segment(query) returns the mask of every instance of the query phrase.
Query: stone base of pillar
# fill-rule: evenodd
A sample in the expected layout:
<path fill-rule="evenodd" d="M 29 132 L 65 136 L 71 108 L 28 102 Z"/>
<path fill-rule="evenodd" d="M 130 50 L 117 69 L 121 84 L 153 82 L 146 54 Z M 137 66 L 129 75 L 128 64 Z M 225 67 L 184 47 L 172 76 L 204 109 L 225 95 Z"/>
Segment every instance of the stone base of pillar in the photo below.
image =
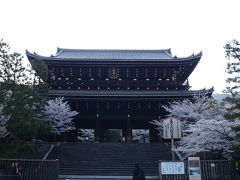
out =
<path fill-rule="evenodd" d="M 94 138 L 94 142 L 100 142 L 100 137 L 99 136 L 95 136 Z"/>
<path fill-rule="evenodd" d="M 128 143 L 132 143 L 132 137 L 130 136 L 131 137 L 127 136 L 126 141 Z"/>

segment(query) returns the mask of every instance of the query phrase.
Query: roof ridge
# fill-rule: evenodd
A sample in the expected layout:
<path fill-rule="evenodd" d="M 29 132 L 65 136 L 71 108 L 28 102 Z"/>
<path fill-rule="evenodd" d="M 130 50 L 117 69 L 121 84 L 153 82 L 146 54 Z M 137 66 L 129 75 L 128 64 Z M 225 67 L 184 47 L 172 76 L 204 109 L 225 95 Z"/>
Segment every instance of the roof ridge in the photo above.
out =
<path fill-rule="evenodd" d="M 77 49 L 59 48 L 58 46 L 57 51 L 57 53 L 65 51 L 89 51 L 104 52 L 112 52 L 116 51 L 121 52 L 165 52 L 169 54 L 171 54 L 171 50 L 170 48 L 166 49 Z"/>

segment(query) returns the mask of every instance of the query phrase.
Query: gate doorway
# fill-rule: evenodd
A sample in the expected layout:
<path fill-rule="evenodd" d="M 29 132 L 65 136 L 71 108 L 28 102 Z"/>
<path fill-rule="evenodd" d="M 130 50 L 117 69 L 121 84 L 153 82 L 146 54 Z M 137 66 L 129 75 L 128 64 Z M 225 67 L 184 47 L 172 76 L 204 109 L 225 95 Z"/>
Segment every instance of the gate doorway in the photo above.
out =
<path fill-rule="evenodd" d="M 78 129 L 77 136 L 77 140 L 80 142 L 94 142 L 94 129 Z"/>
<path fill-rule="evenodd" d="M 132 132 L 132 142 L 135 143 L 149 143 L 150 141 L 149 136 L 150 138 L 149 134 L 149 130 L 147 129 L 133 129 Z"/>
<path fill-rule="evenodd" d="M 121 142 L 122 140 L 122 136 L 123 138 L 122 134 L 122 130 L 120 129 L 106 129 L 104 132 L 104 142 Z"/>

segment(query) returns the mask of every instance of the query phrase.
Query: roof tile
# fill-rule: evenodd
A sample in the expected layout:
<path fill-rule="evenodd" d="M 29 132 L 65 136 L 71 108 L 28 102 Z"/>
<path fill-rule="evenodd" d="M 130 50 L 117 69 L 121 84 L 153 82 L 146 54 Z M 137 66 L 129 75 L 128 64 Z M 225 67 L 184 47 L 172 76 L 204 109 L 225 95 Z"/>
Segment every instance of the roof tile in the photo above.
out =
<path fill-rule="evenodd" d="M 170 49 L 158 50 L 97 50 L 77 49 L 64 49 L 58 48 L 56 55 L 53 57 L 58 58 L 62 58 L 81 59 L 172 59 L 175 57 L 172 57 Z"/>

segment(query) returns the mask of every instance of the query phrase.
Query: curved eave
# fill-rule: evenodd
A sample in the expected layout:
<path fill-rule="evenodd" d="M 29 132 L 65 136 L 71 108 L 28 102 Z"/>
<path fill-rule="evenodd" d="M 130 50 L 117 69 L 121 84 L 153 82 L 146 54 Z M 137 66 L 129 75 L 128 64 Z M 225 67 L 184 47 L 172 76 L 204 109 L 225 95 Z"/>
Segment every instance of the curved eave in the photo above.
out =
<path fill-rule="evenodd" d="M 144 98 L 164 98 L 162 99 L 169 98 L 187 98 L 196 96 L 203 95 L 211 96 L 214 90 L 214 88 L 210 88 L 210 89 L 195 90 L 183 91 L 104 91 L 94 90 L 90 91 L 78 90 L 49 90 L 49 95 L 52 96 L 58 96 L 73 97 L 102 98 L 125 98 L 123 97 L 130 98 L 139 98 L 137 97 Z"/>
<path fill-rule="evenodd" d="M 33 52 L 35 53 L 31 53 L 30 51 L 26 50 L 26 55 L 29 59 L 30 56 L 31 58 L 43 60 L 52 59 L 53 57 L 42 56 L 37 54 L 38 53 Z"/>
<path fill-rule="evenodd" d="M 82 61 L 86 63 L 87 62 L 92 62 L 90 61 L 99 62 L 107 62 L 112 61 L 129 62 L 168 62 L 166 63 L 173 62 L 180 62 L 189 61 L 193 60 L 200 59 L 202 55 L 202 52 L 199 53 L 195 55 L 192 55 L 187 57 L 183 57 L 177 58 L 179 57 L 173 57 L 173 59 L 105 59 L 97 59 L 79 58 L 64 58 L 50 57 L 42 56 L 35 53 L 32 53 L 26 50 L 26 54 L 29 60 L 33 58 L 37 60 L 39 59 L 40 60 L 51 62 L 55 61 L 60 62 L 82 62 Z"/>

